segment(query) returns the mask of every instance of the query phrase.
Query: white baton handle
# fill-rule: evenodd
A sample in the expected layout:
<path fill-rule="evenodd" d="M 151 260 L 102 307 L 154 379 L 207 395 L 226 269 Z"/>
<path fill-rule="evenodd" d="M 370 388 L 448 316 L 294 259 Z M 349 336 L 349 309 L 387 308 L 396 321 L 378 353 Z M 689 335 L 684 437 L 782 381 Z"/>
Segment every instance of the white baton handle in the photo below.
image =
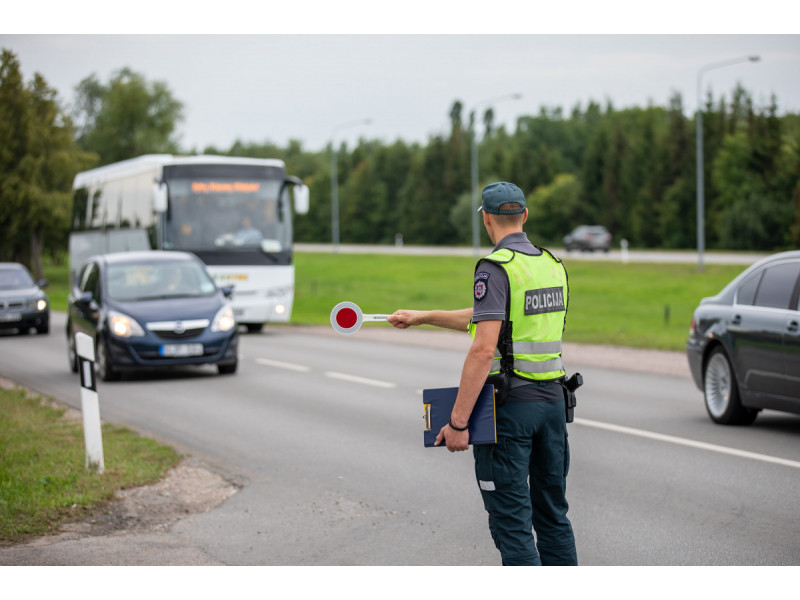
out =
<path fill-rule="evenodd" d="M 387 320 L 390 315 L 386 314 L 362 314 L 362 320 L 367 321 L 380 321 Z"/>

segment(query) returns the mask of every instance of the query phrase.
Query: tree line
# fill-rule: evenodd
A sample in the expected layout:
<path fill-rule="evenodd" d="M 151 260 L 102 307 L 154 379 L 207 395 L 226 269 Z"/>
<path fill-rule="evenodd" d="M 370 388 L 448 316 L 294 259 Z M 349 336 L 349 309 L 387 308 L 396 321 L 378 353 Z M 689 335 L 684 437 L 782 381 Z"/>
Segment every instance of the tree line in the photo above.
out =
<path fill-rule="evenodd" d="M 493 128 L 491 111 L 484 117 L 485 131 L 478 143 L 479 187 L 496 180 L 513 181 L 526 193 L 530 216 L 525 228 L 535 243 L 558 246 L 569 231 L 579 224 L 601 224 L 611 231 L 617 244 L 625 238 L 633 248 L 696 248 L 697 216 L 695 119 L 686 117 L 680 94 L 675 93 L 666 107 L 616 109 L 610 104 L 575 107 L 567 117 L 561 109 L 541 109 L 538 115 L 518 118 L 514 131 Z M 708 249 L 771 250 L 800 247 L 800 115 L 778 115 L 777 100 L 773 97 L 768 106 L 756 107 L 749 93 L 737 86 L 730 99 L 707 97 L 703 130 L 706 242 Z M 471 238 L 470 142 L 475 131 L 473 114 L 464 120 L 460 101 L 451 108 L 451 129 L 447 135 L 432 136 L 424 146 L 397 141 L 389 146 L 363 139 L 354 149 L 338 148 L 342 243 L 391 243 L 398 232 L 410 244 L 469 245 Z M 312 186 L 312 211 L 297 223 L 298 240 L 330 241 L 330 211 L 330 160 L 309 161 L 287 152 L 284 157 Z M 234 150 L 238 155 L 265 156 L 266 147 L 239 143 Z M 483 231 L 482 243 L 490 243 Z"/>
<path fill-rule="evenodd" d="M 696 248 L 696 152 L 694 116 L 686 116 L 681 95 L 675 92 L 666 105 L 617 109 L 610 103 L 577 105 L 567 114 L 560 108 L 540 108 L 538 114 L 519 117 L 512 131 L 495 125 L 491 108 L 481 115 L 467 114 L 458 99 L 449 107 L 450 129 L 419 144 L 398 140 L 390 143 L 362 138 L 352 149 L 345 144 L 316 151 L 305 150 L 299 140 L 282 147 L 270 142 L 237 141 L 228 148 L 181 148 L 177 135 L 184 107 L 163 82 L 151 82 L 127 68 L 119 69 L 105 84 L 91 74 L 76 86 L 76 102 L 69 110 L 61 106 L 55 93 L 38 73 L 26 85 L 16 55 L 4 48 L 0 62 L 0 259 L 24 262 L 40 275 L 42 252 L 57 257 L 65 252 L 69 228 L 72 178 L 81 170 L 149 153 L 200 153 L 283 159 L 290 173 L 301 177 L 311 188 L 311 211 L 295 220 L 296 240 L 306 242 L 331 242 L 331 151 L 337 151 L 341 242 L 391 244 L 399 233 L 406 244 L 469 245 L 472 238 L 471 143 L 477 143 L 479 187 L 496 180 L 514 181 L 526 194 L 531 215 L 525 227 L 535 244 L 560 245 L 562 237 L 579 224 L 602 224 L 612 232 L 616 243 L 625 238 L 633 248 Z M 707 95 L 703 108 L 703 122 L 706 242 L 708 249 L 774 250 L 800 247 L 800 114 L 779 114 L 777 97 L 760 107 L 749 92 L 738 85 L 729 97 Z M 480 243 L 489 244 L 484 231 Z"/>

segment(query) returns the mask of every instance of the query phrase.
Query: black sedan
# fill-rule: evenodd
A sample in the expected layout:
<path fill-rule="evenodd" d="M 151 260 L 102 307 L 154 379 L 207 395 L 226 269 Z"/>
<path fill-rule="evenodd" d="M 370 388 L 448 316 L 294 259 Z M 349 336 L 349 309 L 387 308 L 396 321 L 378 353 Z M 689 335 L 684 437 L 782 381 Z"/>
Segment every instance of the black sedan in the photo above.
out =
<path fill-rule="evenodd" d="M 215 364 L 220 374 L 236 373 L 238 359 L 238 343 L 237 326 L 229 299 L 231 288 L 218 289 L 202 262 L 192 254 L 174 251 L 148 251 L 144 252 L 126 252 L 94 256 L 83 264 L 69 298 L 66 330 L 70 368 L 75 373 L 78 369 L 75 335 L 79 332 L 87 333 L 95 342 L 95 363 L 99 377 L 106 381 L 117 379 L 123 371 L 184 365 Z"/>
<path fill-rule="evenodd" d="M 800 250 L 772 255 L 752 265 L 732 281 L 716 296 L 703 299 L 695 311 L 686 350 L 693 379 L 704 395 L 707 412 L 714 422 L 724 424 L 751 424 L 761 409 L 770 409 L 800 414 Z"/>
<path fill-rule="evenodd" d="M 48 285 L 47 280 L 35 281 L 26 267 L 19 263 L 0 263 L 0 328 L 5 330 L 14 329 L 20 334 L 25 335 L 34 327 L 39 334 L 47 334 L 49 330 L 49 300 L 43 289 Z"/>

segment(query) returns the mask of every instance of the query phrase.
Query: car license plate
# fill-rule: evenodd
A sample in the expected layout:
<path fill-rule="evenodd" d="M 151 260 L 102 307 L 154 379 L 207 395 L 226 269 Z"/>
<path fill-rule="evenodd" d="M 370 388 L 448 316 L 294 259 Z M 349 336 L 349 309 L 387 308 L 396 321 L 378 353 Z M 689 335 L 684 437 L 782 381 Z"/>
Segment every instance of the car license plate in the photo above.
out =
<path fill-rule="evenodd" d="M 2 313 L 0 316 L 0 321 L 6 322 L 10 322 L 17 321 L 21 320 L 21 313 Z"/>
<path fill-rule="evenodd" d="M 198 344 L 165 344 L 160 347 L 160 355 L 164 357 L 176 357 L 199 356 L 203 355 L 204 349 L 202 344 L 196 343 Z"/>

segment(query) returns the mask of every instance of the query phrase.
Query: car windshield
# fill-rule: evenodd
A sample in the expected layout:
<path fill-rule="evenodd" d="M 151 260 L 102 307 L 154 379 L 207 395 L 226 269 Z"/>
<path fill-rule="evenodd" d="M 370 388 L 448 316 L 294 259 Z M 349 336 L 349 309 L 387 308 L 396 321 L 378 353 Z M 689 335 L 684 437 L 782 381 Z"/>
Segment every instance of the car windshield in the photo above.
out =
<path fill-rule="evenodd" d="M 30 275 L 25 269 L 17 267 L 5 268 L 0 269 L 0 290 L 12 290 L 30 288 L 35 285 Z"/>
<path fill-rule="evenodd" d="M 214 282 L 202 267 L 196 263 L 187 261 L 173 262 L 128 264 L 110 265 L 108 269 L 108 297 L 118 301 L 136 301 L 180 297 L 184 298 L 211 295 L 217 290 Z"/>

